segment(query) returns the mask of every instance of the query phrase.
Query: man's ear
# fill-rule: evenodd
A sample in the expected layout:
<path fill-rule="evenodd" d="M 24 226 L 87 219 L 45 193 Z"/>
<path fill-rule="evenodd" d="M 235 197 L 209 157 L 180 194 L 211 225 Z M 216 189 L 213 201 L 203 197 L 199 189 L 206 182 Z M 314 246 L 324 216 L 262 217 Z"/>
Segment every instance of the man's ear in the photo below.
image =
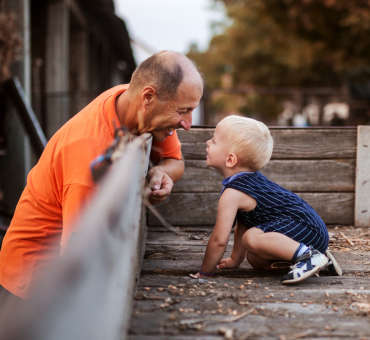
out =
<path fill-rule="evenodd" d="M 226 167 L 230 168 L 234 167 L 237 163 L 238 160 L 236 155 L 233 153 L 229 153 L 226 160 Z"/>
<path fill-rule="evenodd" d="M 141 97 L 141 103 L 144 109 L 146 109 L 153 104 L 157 96 L 156 90 L 151 86 L 147 86 L 142 90 Z"/>

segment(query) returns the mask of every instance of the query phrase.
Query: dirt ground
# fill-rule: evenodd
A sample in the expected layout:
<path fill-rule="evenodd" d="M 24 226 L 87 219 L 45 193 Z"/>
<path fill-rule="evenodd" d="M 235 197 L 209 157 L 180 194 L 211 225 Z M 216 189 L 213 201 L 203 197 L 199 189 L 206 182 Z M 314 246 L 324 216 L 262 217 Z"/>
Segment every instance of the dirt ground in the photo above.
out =
<path fill-rule="evenodd" d="M 144 340 L 249 339 L 370 339 L 370 232 L 366 229 L 357 229 L 349 227 L 338 227 L 329 229 L 331 239 L 329 247 L 343 269 L 343 276 L 335 277 L 321 272 L 319 277 L 314 276 L 299 284 L 290 286 L 281 285 L 280 278 L 287 270 L 261 271 L 253 270 L 245 260 L 239 269 L 218 270 L 214 278 L 197 280 L 189 277 L 188 273 L 196 273 L 201 264 L 210 231 L 206 229 L 196 232 L 196 228 L 186 229 L 190 237 L 176 235 L 161 228 L 149 230 L 145 259 L 143 263 L 141 277 L 135 297 L 129 339 L 134 340 Z M 232 234 L 225 256 L 229 256 L 232 248 L 233 236 Z"/>

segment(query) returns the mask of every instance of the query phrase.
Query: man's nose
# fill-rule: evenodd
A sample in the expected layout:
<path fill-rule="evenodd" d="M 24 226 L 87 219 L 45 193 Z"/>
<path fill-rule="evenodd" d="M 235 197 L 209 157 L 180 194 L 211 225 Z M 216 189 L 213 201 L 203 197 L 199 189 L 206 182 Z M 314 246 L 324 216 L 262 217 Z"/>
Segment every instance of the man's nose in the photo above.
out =
<path fill-rule="evenodd" d="M 192 116 L 190 112 L 189 114 L 185 115 L 181 121 L 180 120 L 180 124 L 185 130 L 189 130 L 191 128 L 192 122 Z"/>

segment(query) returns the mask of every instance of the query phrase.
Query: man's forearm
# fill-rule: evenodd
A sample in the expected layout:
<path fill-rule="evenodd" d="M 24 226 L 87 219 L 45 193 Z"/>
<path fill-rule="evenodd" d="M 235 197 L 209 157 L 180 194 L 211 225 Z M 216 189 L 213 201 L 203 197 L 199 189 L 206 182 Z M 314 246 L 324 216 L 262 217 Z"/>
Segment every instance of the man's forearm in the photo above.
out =
<path fill-rule="evenodd" d="M 157 166 L 161 168 L 172 180 L 174 183 L 181 179 L 182 176 L 184 172 L 184 163 L 183 159 L 179 160 L 171 158 L 167 158 L 160 161 Z"/>

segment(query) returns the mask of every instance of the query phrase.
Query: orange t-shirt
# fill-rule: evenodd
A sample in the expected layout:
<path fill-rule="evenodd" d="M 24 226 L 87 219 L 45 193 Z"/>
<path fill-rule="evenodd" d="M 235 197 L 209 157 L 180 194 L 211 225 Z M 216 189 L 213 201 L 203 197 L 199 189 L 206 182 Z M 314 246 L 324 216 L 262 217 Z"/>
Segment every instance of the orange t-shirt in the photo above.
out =
<path fill-rule="evenodd" d="M 90 163 L 109 146 L 114 137 L 115 126 L 120 126 L 115 109 L 116 97 L 128 89 L 128 85 L 119 85 L 103 93 L 65 124 L 51 139 L 47 145 L 38 163 L 29 173 L 26 186 L 17 205 L 13 219 L 5 236 L 0 254 L 0 284 L 14 295 L 25 298 L 32 282 L 45 267 L 54 259 L 64 252 L 70 240 L 73 229 L 73 221 L 81 207 L 93 193 L 94 185 L 90 171 Z M 161 142 L 153 140 L 153 148 L 151 159 L 157 163 L 161 158 L 181 159 L 181 146 L 176 133 Z"/>

